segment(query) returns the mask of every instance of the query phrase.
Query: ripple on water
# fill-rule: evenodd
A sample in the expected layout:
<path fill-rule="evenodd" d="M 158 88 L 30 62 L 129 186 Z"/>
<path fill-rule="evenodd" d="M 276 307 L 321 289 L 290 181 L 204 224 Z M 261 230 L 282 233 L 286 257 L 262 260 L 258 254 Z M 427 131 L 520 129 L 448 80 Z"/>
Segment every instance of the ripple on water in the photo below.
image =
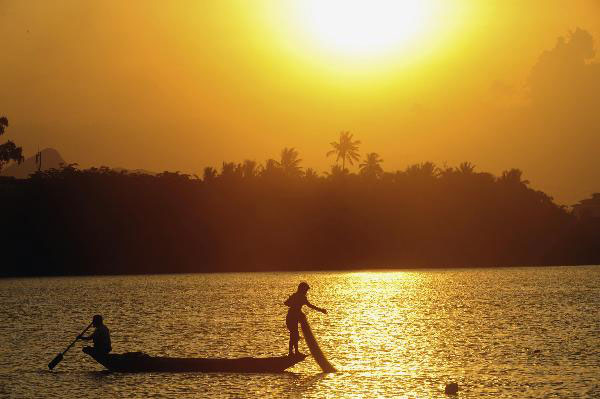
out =
<path fill-rule="evenodd" d="M 485 398 L 600 397 L 598 378 L 600 374 L 600 312 L 600 267 L 555 267 L 547 268 L 473 269 L 418 271 L 336 273 L 275 273 L 19 279 L 0 280 L 0 393 L 0 397 L 91 398 L 106 396 L 129 398 L 199 397 L 291 397 L 314 398 L 377 397 L 422 398 L 441 397 L 446 382 L 457 382 L 461 388 L 460 398 Z M 102 313 L 112 333 L 115 352 L 143 350 L 151 354 L 196 357 L 278 356 L 287 352 L 286 309 L 282 303 L 302 279 L 311 283 L 310 301 L 329 310 L 328 316 L 309 311 L 309 319 L 325 353 L 341 372 L 324 375 L 310 358 L 283 374 L 172 374 L 156 373 L 130 374 L 110 373 L 81 353 L 79 343 L 52 373 L 46 370 L 46 364 L 80 332 L 94 313 Z"/>

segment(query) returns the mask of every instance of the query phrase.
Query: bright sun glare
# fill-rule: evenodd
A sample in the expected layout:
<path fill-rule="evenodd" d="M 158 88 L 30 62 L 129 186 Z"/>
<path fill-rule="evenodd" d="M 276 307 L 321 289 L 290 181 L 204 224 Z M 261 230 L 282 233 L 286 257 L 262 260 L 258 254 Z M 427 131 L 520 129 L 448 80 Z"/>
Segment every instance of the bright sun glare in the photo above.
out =
<path fill-rule="evenodd" d="M 432 11 L 429 3 L 425 0 L 418 1 L 412 0 L 304 0 L 299 2 L 299 15 L 309 32 L 320 45 L 331 51 L 348 56 L 360 57 L 386 54 L 401 51 L 405 47 L 412 44 L 427 32 L 429 26 L 432 22 Z"/>

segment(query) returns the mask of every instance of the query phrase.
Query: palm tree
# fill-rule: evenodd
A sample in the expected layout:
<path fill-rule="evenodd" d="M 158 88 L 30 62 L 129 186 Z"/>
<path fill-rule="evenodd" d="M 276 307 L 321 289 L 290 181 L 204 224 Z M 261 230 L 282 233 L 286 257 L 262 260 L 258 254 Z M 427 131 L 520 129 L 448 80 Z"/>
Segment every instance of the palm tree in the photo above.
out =
<path fill-rule="evenodd" d="M 307 168 L 304 174 L 304 178 L 307 180 L 309 180 L 313 181 L 319 178 L 318 173 L 312 168 Z"/>
<path fill-rule="evenodd" d="M 514 168 L 503 172 L 501 177 L 498 178 L 498 181 L 506 184 L 523 185 L 528 185 L 530 182 L 527 180 L 522 180 L 522 170 Z"/>
<path fill-rule="evenodd" d="M 348 170 L 343 168 L 336 164 L 337 165 L 332 165 L 331 168 L 330 172 L 325 172 L 326 176 L 330 179 L 341 179 L 347 177 L 349 174 Z"/>
<path fill-rule="evenodd" d="M 302 160 L 298 158 L 298 151 L 294 148 L 289 148 L 285 147 L 281 152 L 281 159 L 278 164 L 287 176 L 292 176 L 296 177 L 302 175 L 302 169 L 299 165 Z"/>
<path fill-rule="evenodd" d="M 281 174 L 281 167 L 279 166 L 279 162 L 273 159 L 269 159 L 265 161 L 265 164 L 260 166 L 259 169 L 259 175 L 262 177 L 267 177 L 280 176 Z"/>
<path fill-rule="evenodd" d="M 257 165 L 256 161 L 250 160 L 245 160 L 242 166 L 242 174 L 244 178 L 252 178 L 256 176 L 258 171 L 257 170 Z"/>
<path fill-rule="evenodd" d="M 441 167 L 437 167 L 437 176 L 443 179 L 449 179 L 466 178 L 475 177 L 480 175 L 479 173 L 475 173 L 476 166 L 470 162 L 466 161 L 461 163 L 460 163 L 458 167 L 450 167 L 445 164 Z"/>
<path fill-rule="evenodd" d="M 222 165 L 221 177 L 226 178 L 241 178 L 242 174 L 242 169 L 241 164 L 237 164 L 233 162 L 223 162 Z"/>
<path fill-rule="evenodd" d="M 354 161 L 358 161 L 360 159 L 358 151 L 359 146 L 361 142 L 359 140 L 353 141 L 353 135 L 348 131 L 342 131 L 340 134 L 339 142 L 331 142 L 330 144 L 334 149 L 327 152 L 327 156 L 336 155 L 336 165 L 341 158 L 342 162 L 342 169 L 345 169 L 345 164 L 347 160 L 352 166 Z"/>
<path fill-rule="evenodd" d="M 453 178 L 459 173 L 459 168 L 450 167 L 445 164 L 443 166 L 438 168 L 438 172 L 439 176 L 440 177 L 444 179 Z"/>
<path fill-rule="evenodd" d="M 441 170 L 433 163 L 428 161 L 419 164 L 415 164 L 408 166 L 404 172 L 405 175 L 412 178 L 423 179 L 433 179 L 439 177 Z"/>
<path fill-rule="evenodd" d="M 203 181 L 207 182 L 210 181 L 214 180 L 217 175 L 217 171 L 215 168 L 211 167 L 205 167 L 203 171 Z"/>
<path fill-rule="evenodd" d="M 367 153 L 363 162 L 359 166 L 361 174 L 368 177 L 373 177 L 380 178 L 383 174 L 383 170 L 381 164 L 383 161 L 377 153 Z"/>
<path fill-rule="evenodd" d="M 473 174 L 476 166 L 470 162 L 462 162 L 457 169 L 457 171 L 463 174 Z"/>

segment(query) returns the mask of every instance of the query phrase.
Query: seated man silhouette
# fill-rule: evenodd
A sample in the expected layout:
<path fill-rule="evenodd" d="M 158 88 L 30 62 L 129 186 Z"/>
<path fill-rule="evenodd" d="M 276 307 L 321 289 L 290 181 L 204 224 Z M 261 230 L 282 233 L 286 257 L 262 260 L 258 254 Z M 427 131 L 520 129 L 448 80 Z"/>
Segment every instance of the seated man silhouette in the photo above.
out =
<path fill-rule="evenodd" d="M 310 287 L 306 282 L 301 282 L 298 287 L 297 291 L 288 298 L 284 303 L 285 305 L 289 307 L 286 319 L 286 325 L 290 333 L 289 346 L 289 356 L 294 356 L 294 349 L 296 355 L 303 355 L 298 351 L 299 335 L 298 325 L 303 315 L 301 310 L 303 305 L 307 305 L 308 307 L 323 313 L 327 314 L 326 310 L 313 305 L 309 302 L 306 295 Z"/>
<path fill-rule="evenodd" d="M 109 329 L 104 325 L 102 315 L 94 315 L 92 321 L 95 331 L 90 335 L 86 337 L 81 334 L 76 338 L 85 341 L 93 340 L 93 347 L 85 346 L 82 351 L 91 355 L 100 355 L 100 356 L 108 354 L 112 349 Z"/>

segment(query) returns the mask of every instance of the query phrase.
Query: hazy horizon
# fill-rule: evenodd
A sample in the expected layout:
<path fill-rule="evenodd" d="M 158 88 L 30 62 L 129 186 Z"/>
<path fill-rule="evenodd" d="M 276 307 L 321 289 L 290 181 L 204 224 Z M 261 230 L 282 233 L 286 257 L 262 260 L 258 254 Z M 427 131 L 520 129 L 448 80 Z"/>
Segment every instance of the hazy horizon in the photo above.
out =
<path fill-rule="evenodd" d="M 26 157 L 47 146 L 57 149 L 66 160 L 85 167 L 106 165 L 134 169 L 183 171 L 200 175 L 205 166 L 219 167 L 222 161 L 264 160 L 277 157 L 283 147 L 298 148 L 304 166 L 326 171 L 335 160 L 324 155 L 342 130 L 349 131 L 362 142 L 360 153 L 379 152 L 386 172 L 424 161 L 453 165 L 470 160 L 478 169 L 499 175 L 504 169 L 521 168 L 534 187 L 552 195 L 558 203 L 572 204 L 600 190 L 600 158 L 596 155 L 600 140 L 600 56 L 600 1 L 502 3 L 484 4 L 462 0 L 428 2 L 430 11 L 419 34 L 383 54 L 337 52 L 309 34 L 299 2 L 181 2 L 129 1 L 80 2 L 76 1 L 26 2 L 0 0 L 0 35 L 4 52 L 0 70 L 6 88 L 0 102 L 0 113 L 11 121 L 5 137 L 22 146 Z"/>

